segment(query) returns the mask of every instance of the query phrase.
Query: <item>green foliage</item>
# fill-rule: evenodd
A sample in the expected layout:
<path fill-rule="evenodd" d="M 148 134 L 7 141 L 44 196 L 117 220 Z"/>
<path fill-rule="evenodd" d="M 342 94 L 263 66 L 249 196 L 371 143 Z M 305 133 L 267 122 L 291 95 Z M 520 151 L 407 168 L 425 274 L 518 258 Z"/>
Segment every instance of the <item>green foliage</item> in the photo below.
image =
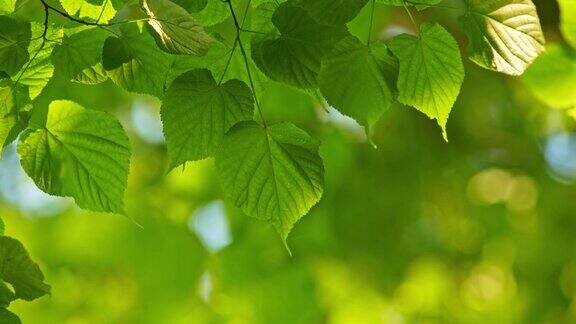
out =
<path fill-rule="evenodd" d="M 276 87 L 294 87 L 322 106 L 327 103 L 365 127 L 367 131 L 397 104 L 412 106 L 439 123 L 447 139 L 446 124 L 463 82 L 465 73 L 458 44 L 452 35 L 437 22 L 418 23 L 411 13 L 415 10 L 452 8 L 440 5 L 440 0 L 405 1 L 395 0 L 290 0 L 286 1 L 202 0 L 145 0 L 141 1 L 105 0 L 1 1 L 0 41 L 0 142 L 4 147 L 19 137 L 18 150 L 22 167 L 41 190 L 52 195 L 72 197 L 82 209 L 125 214 L 124 199 L 130 161 L 129 141 L 119 121 L 110 115 L 69 101 L 43 99 L 52 79 L 105 87 L 107 79 L 128 92 L 151 95 L 161 100 L 161 113 L 171 169 L 190 161 L 213 157 L 223 190 L 234 204 L 250 216 L 270 222 L 285 242 L 295 223 L 319 202 L 324 190 L 324 169 L 317 140 L 304 131 L 305 126 L 278 118 L 287 110 L 297 110 L 296 103 L 286 102 L 286 106 L 273 111 L 258 101 Z M 544 50 L 544 37 L 536 9 L 531 0 L 467 0 L 461 28 L 468 37 L 468 55 L 480 66 L 509 75 L 521 75 Z M 563 107 L 575 104 L 559 98 L 556 94 L 573 92 L 573 50 L 551 47 L 550 53 L 541 57 L 524 79 L 542 101 Z M 402 6 L 416 30 L 416 35 L 399 35 L 390 40 L 373 40 L 375 9 L 384 6 Z M 574 46 L 573 4 L 560 0 L 564 38 Z M 367 13 L 367 40 L 358 34 L 359 17 Z M 4 280 L 15 285 L 16 297 L 28 298 L 12 281 Z"/>
<path fill-rule="evenodd" d="M 398 100 L 402 103 L 415 107 L 431 118 L 436 119 L 442 129 L 444 137 L 447 141 L 446 125 L 451 109 L 460 91 L 461 84 L 464 80 L 464 71 L 457 43 L 447 30 L 435 23 L 426 23 L 422 25 L 418 36 L 406 35 L 401 35 L 392 40 L 390 45 L 393 52 L 398 58 L 400 66 L 398 80 Z"/>
<path fill-rule="evenodd" d="M 413 106 L 438 122 L 446 138 L 446 123 L 465 76 L 457 43 L 448 31 L 435 22 L 421 25 L 417 36 L 399 35 L 388 44 L 368 39 L 366 44 L 349 32 L 346 24 L 352 21 L 366 8 L 371 11 L 369 39 L 375 7 L 380 4 L 425 9 L 438 4 L 439 0 L 415 1 L 360 0 L 348 1 L 303 0 L 275 1 L 194 1 L 146 0 L 137 5 L 132 1 L 77 1 L 61 0 L 62 9 L 42 0 L 43 12 L 36 6 L 29 9 L 39 17 L 26 22 L 28 15 L 0 16 L 0 26 L 7 31 L 0 39 L 0 67 L 12 80 L 1 85 L 2 114 L 0 121 L 0 140 L 6 145 L 28 126 L 28 111 L 31 107 L 35 122 L 21 139 L 19 147 L 24 168 L 40 188 L 51 194 L 74 197 L 79 206 L 97 211 L 122 212 L 129 157 L 128 143 L 120 125 L 109 116 L 66 102 L 55 102 L 47 109 L 34 103 L 55 73 L 70 81 L 96 85 L 109 79 L 127 91 L 152 95 L 163 100 L 162 115 L 171 168 L 222 152 L 239 155 L 230 142 L 243 147 L 257 142 L 276 146 L 255 146 L 255 156 L 281 157 L 272 148 L 281 147 L 287 132 L 307 143 L 313 141 L 289 126 L 267 126 L 258 100 L 271 80 L 303 89 L 315 99 L 324 100 L 368 129 L 380 119 L 394 102 Z M 471 1 L 463 19 L 463 29 L 470 39 L 469 52 L 473 61 L 487 68 L 514 75 L 521 74 L 543 49 L 544 40 L 535 7 L 530 0 L 501 0 L 488 2 Z M 289 174 L 302 163 L 291 159 L 288 149 L 287 161 L 262 167 L 247 165 L 249 174 L 273 170 L 282 183 L 280 189 L 302 187 L 303 179 L 313 178 L 312 184 L 299 198 L 289 199 L 286 192 L 275 190 L 275 207 L 262 207 L 266 202 L 254 195 L 247 200 L 237 197 L 242 193 L 259 192 L 263 188 L 246 176 L 231 184 L 229 176 L 237 171 L 223 169 L 226 159 L 220 154 L 218 171 L 233 201 L 250 215 L 272 221 L 285 240 L 294 222 L 320 199 L 321 172 Z M 321 165 L 315 149 L 303 144 L 310 156 L 316 171 Z M 254 119 L 260 121 L 264 128 L 248 123 L 235 124 Z M 10 14 L 14 5 L 7 2 L 1 10 Z M 63 25 L 53 22 L 56 15 L 68 22 Z M 254 103 L 259 113 L 253 116 Z M 224 136 L 231 127 L 235 130 Z"/>
<path fill-rule="evenodd" d="M 44 126 L 40 124 L 38 129 L 30 129 L 23 137 L 18 146 L 22 166 L 26 172 L 43 191 L 53 195 L 73 197 L 80 207 L 97 211 L 124 213 L 124 205 L 123 198 L 128 175 L 130 152 L 128 139 L 120 123 L 113 117 L 105 113 L 86 109 L 70 101 L 55 101 L 50 104 Z"/>

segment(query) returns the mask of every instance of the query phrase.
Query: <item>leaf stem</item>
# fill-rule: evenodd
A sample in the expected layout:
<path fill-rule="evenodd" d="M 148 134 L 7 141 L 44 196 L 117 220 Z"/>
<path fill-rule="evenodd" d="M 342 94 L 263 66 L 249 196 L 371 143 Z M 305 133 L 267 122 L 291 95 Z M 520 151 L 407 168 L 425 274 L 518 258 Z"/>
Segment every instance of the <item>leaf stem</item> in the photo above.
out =
<path fill-rule="evenodd" d="M 403 4 L 403 6 L 409 17 L 415 29 L 419 36 L 420 32 L 420 29 L 413 16 L 407 5 L 406 6 L 407 2 L 408 1 L 404 1 Z"/>
<path fill-rule="evenodd" d="M 250 68 L 247 54 L 244 46 L 242 42 L 240 33 L 242 29 L 240 25 L 236 14 L 232 5 L 231 0 L 225 0 L 228 4 L 234 23 L 236 30 L 236 40 L 240 49 L 245 65 L 250 85 L 256 106 L 264 127 L 267 130 L 267 125 L 265 120 L 260 106 L 258 100 Z"/>
<path fill-rule="evenodd" d="M 226 63 L 225 67 L 219 80 L 218 85 L 221 85 L 222 81 L 223 81 L 231 62 L 233 56 L 235 51 L 238 44 L 238 39 L 235 39 L 234 42 L 232 49 Z"/>
<path fill-rule="evenodd" d="M 373 24 L 375 9 L 375 0 L 372 0 L 371 3 L 371 13 L 370 17 L 368 33 L 367 40 L 367 46 L 370 46 L 371 38 L 372 34 Z"/>

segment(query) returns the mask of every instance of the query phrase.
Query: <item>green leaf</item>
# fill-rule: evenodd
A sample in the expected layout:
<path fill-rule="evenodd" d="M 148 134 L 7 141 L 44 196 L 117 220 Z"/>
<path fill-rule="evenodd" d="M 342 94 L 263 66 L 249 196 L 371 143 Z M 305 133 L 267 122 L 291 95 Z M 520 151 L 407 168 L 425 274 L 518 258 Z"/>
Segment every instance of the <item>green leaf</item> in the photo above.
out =
<path fill-rule="evenodd" d="M 88 28 L 80 31 L 69 36 L 65 36 L 61 44 L 55 47 L 52 54 L 52 62 L 56 70 L 61 72 L 69 79 L 80 83 L 95 84 L 103 82 L 108 78 L 102 66 L 101 60 L 102 52 L 104 43 L 109 34 L 103 30 L 98 28 Z"/>
<path fill-rule="evenodd" d="M 4 1 L 0 2 L 0 14 L 8 14 L 13 13 L 16 7 L 16 1 L 18 0 L 2 0 Z"/>
<path fill-rule="evenodd" d="M 73 197 L 81 208 L 97 211 L 124 213 L 123 198 L 128 175 L 130 152 L 128 139 L 120 123 L 113 117 L 103 112 L 85 109 L 72 101 L 53 101 L 49 107 L 45 127 L 25 134 L 19 144 L 18 150 L 23 168 L 41 190 L 53 195 Z"/>
<path fill-rule="evenodd" d="M 121 87 L 131 92 L 144 93 L 150 94 L 162 98 L 164 91 L 164 87 L 173 59 L 171 56 L 160 50 L 159 50 L 151 36 L 141 31 L 134 25 L 123 25 L 121 28 L 122 33 L 120 38 L 110 37 L 106 40 L 103 49 L 102 59 L 104 68 L 111 79 Z"/>
<path fill-rule="evenodd" d="M 39 267 L 30 257 L 28 253 L 20 242 L 12 238 L 5 236 L 0 236 L 0 277 L 3 281 L 12 285 L 15 293 L 15 298 L 30 301 L 38 298 L 50 293 L 50 286 L 44 283 L 44 276 Z"/>
<path fill-rule="evenodd" d="M 9 79 L 0 80 L 0 151 L 5 147 L 16 139 L 19 134 L 26 126 L 27 121 L 23 112 L 28 107 L 29 101 L 27 93 L 23 87 L 16 84 Z M 17 114 L 20 118 L 16 118 Z"/>
<path fill-rule="evenodd" d="M 43 41 L 42 36 L 44 28 L 42 25 L 36 23 L 32 25 L 32 31 L 33 39 L 30 43 L 28 50 L 30 54 L 30 59 L 14 77 L 20 84 L 28 86 L 30 99 L 33 99 L 40 94 L 53 75 L 54 69 L 51 60 L 51 56 L 54 45 L 58 41 L 63 37 L 63 31 L 59 28 L 48 28 L 46 38 L 53 42 Z"/>
<path fill-rule="evenodd" d="M 343 113 L 355 119 L 363 125 L 369 126 L 376 122 L 384 112 L 391 105 L 393 98 L 389 85 L 386 81 L 385 76 L 394 77 L 395 61 L 387 52 L 387 48 L 382 44 L 372 44 L 371 49 L 353 36 L 349 36 L 337 43 L 332 52 L 323 59 L 319 77 L 320 90 L 328 103 Z"/>
<path fill-rule="evenodd" d="M 13 104 L 14 100 L 12 87 L 7 85 L 2 85 L 0 88 L 0 150 L 5 147 L 7 139 L 9 136 L 11 130 L 16 124 L 16 120 L 15 115 L 11 114 L 13 110 Z M 4 81 L 1 83 L 5 83 Z"/>
<path fill-rule="evenodd" d="M 206 26 L 210 26 L 218 24 L 224 22 L 231 14 L 228 6 L 225 1 L 219 0 L 209 0 L 207 4 L 203 9 L 193 13 L 192 15 L 201 25 Z"/>
<path fill-rule="evenodd" d="M 209 0 L 173 0 L 173 2 L 184 9 L 189 12 L 197 12 L 202 10 L 207 7 L 208 1 Z M 209 1 L 212 2 L 212 0 Z"/>
<path fill-rule="evenodd" d="M 8 286 L 3 280 L 0 280 L 0 309 L 2 309 L 9 306 L 11 302 L 15 300 L 16 296 L 14 292 Z M 1 315 L 0 314 L 0 318 L 1 320 Z"/>
<path fill-rule="evenodd" d="M 443 131 L 443 136 L 447 140 L 446 125 L 452 107 L 458 95 L 464 79 L 464 70 L 458 46 L 453 37 L 443 27 L 436 23 L 426 23 L 421 26 L 419 37 L 404 34 L 394 38 L 389 46 L 399 61 L 398 93 L 398 101 L 416 108 L 431 118 L 436 119 Z"/>
<path fill-rule="evenodd" d="M 0 323 L 5 324 L 21 324 L 21 322 L 17 315 L 4 308 L 0 308 Z"/>
<path fill-rule="evenodd" d="M 493 1 L 477 0 L 469 0 L 470 9 L 466 15 L 461 18 L 463 28 L 469 39 L 469 44 L 467 49 L 470 59 L 482 67 L 510 75 L 521 75 L 525 70 L 538 56 L 544 49 L 545 41 L 536 8 L 531 0 L 497 0 Z"/>
<path fill-rule="evenodd" d="M 85 20 L 97 22 L 102 23 L 106 23 L 110 21 L 116 15 L 116 11 L 113 6 L 112 1 L 108 0 L 102 1 L 98 4 L 88 3 L 90 2 L 79 0 L 60 0 L 61 5 L 68 14 Z"/>
<path fill-rule="evenodd" d="M 299 0 L 297 3 L 307 11 L 317 22 L 328 25 L 333 25 L 344 24 L 350 21 L 356 17 L 360 11 L 366 4 L 369 0 Z"/>
<path fill-rule="evenodd" d="M 203 28 L 197 23 L 195 19 L 182 8 L 168 0 L 143 0 L 142 3 L 143 8 L 150 18 L 148 21 L 148 26 L 158 45 L 161 49 L 169 53 L 178 54 L 185 54 L 201 56 L 207 52 L 211 43 L 211 38 L 205 33 Z"/>
<path fill-rule="evenodd" d="M 280 35 L 272 34 L 265 38 L 255 37 L 252 42 L 252 56 L 257 65 L 270 79 L 292 85 L 299 88 L 307 89 L 317 87 L 317 76 L 323 56 L 330 51 L 335 43 L 347 35 L 346 26 L 328 26 L 319 24 L 303 9 L 289 2 L 280 5 L 271 18 Z"/>
<path fill-rule="evenodd" d="M 576 54 L 571 50 L 555 44 L 547 46 L 547 50 L 528 68 L 523 76 L 524 82 L 539 100 L 551 107 L 558 108 L 565 108 L 576 107 Z"/>
<path fill-rule="evenodd" d="M 251 90 L 246 84 L 238 80 L 230 80 L 220 84 L 216 82 L 208 69 L 190 71 L 177 78 L 168 89 L 161 109 L 161 113 L 168 150 L 171 161 L 170 168 L 174 168 L 188 161 L 193 161 L 212 156 L 222 140 L 225 133 L 235 124 L 239 122 L 252 119 L 254 102 Z"/>
<path fill-rule="evenodd" d="M 572 0 L 557 0 L 558 4 L 560 8 L 560 15 L 561 21 L 560 28 L 566 41 L 573 47 L 576 48 L 576 1 Z"/>
<path fill-rule="evenodd" d="M 2 32 L 0 35 L 0 70 L 12 75 L 19 71 L 22 67 L 29 59 L 27 48 L 30 42 L 31 36 L 31 28 L 30 23 L 19 22 L 7 16 L 0 16 L 0 29 Z"/>
<path fill-rule="evenodd" d="M 250 216 L 271 222 L 282 238 L 285 241 L 294 224 L 320 200 L 323 192 L 323 164 L 318 152 L 318 143 L 303 131 L 288 123 L 275 124 L 266 128 L 252 121 L 238 123 L 227 133 L 216 155 L 216 167 L 223 189 L 233 202 Z"/>

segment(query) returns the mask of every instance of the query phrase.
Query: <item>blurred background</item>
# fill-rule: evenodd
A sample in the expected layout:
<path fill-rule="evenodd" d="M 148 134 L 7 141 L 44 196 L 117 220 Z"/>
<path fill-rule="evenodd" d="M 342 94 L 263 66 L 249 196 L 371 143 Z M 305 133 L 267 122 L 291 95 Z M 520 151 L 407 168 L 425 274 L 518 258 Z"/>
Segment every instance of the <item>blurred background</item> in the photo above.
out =
<path fill-rule="evenodd" d="M 68 199 L 44 195 L 22 171 L 13 145 L 5 150 L 0 161 L 0 216 L 6 224 L 6 235 L 20 239 L 40 265 L 52 287 L 52 295 L 30 303 L 17 301 L 10 308 L 26 323 L 575 323 L 576 319 L 576 132 L 575 113 L 551 102 L 533 86 L 541 78 L 513 78 L 484 70 L 465 60 L 466 79 L 448 124 L 449 143 L 444 142 L 437 124 L 414 109 L 395 104 L 375 127 L 374 150 L 357 124 L 332 109 L 327 114 L 312 97 L 278 84 L 270 84 L 262 95 L 262 108 L 268 121 L 291 121 L 322 141 L 321 152 L 326 168 L 326 191 L 321 203 L 298 223 L 287 241 L 293 254 L 291 258 L 271 226 L 248 217 L 226 201 L 216 178 L 212 159 L 191 164 L 167 174 L 167 160 L 159 116 L 159 100 L 127 93 L 109 82 L 94 86 L 71 83 L 56 74 L 38 101 L 43 106 L 56 99 L 71 99 L 89 108 L 107 111 L 118 116 L 128 131 L 133 149 L 127 198 L 128 214 L 140 227 L 127 217 L 81 211 Z M 377 6 L 375 29 L 384 41 L 402 32 L 414 32 L 410 21 L 402 9 Z M 536 0 L 550 49 L 570 51 L 558 30 L 559 12 L 556 1 Z M 417 21 L 440 20 L 464 46 L 466 40 L 458 25 L 458 9 L 435 8 L 415 14 Z M 349 27 L 362 40 L 367 36 L 369 5 Z M 576 104 L 576 92 L 567 92 L 561 98 Z"/>

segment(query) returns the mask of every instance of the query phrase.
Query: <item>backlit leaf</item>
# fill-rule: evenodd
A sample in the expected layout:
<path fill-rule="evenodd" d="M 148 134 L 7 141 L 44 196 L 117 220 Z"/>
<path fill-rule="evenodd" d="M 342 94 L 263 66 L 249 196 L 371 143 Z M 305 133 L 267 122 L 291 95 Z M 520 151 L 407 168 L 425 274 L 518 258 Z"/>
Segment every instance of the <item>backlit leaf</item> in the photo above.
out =
<path fill-rule="evenodd" d="M 482 67 L 511 75 L 521 75 L 525 70 L 538 56 L 544 49 L 545 41 L 536 9 L 531 0 L 494 0 L 490 1 L 480 0 L 469 0 L 470 11 L 461 19 L 463 28 L 469 39 L 468 52 L 470 59 Z"/>
<path fill-rule="evenodd" d="M 128 139 L 120 123 L 113 117 L 103 112 L 85 109 L 72 101 L 53 101 L 48 110 L 46 125 L 42 128 L 29 131 L 19 143 L 18 150 L 23 168 L 41 190 L 53 195 L 73 197 L 80 207 L 96 211 L 124 213 L 123 197 L 128 175 L 130 152 Z"/>
<path fill-rule="evenodd" d="M 395 37 L 390 44 L 390 48 L 399 61 L 398 93 L 398 101 L 416 108 L 431 118 L 436 119 L 443 131 L 443 136 L 447 140 L 446 124 L 453 105 L 460 91 L 464 78 L 464 70 L 457 43 L 447 30 L 435 23 L 426 23 L 421 26 L 420 33 L 418 37 L 405 34 Z"/>
<path fill-rule="evenodd" d="M 143 0 L 142 5 L 149 17 L 148 26 L 157 43 L 160 48 L 169 53 L 178 54 L 187 54 L 200 56 L 204 55 L 207 51 L 211 42 L 211 38 L 204 31 L 194 18 L 182 8 L 168 0 Z"/>

